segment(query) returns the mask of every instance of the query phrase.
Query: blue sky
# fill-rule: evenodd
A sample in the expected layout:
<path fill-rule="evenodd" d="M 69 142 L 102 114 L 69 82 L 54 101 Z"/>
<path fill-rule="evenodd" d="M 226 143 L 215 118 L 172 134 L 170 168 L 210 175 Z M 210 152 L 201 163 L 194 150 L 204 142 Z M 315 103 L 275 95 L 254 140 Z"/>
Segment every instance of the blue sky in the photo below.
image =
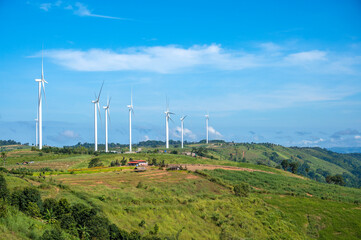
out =
<path fill-rule="evenodd" d="M 190 115 L 185 121 L 186 140 L 200 140 L 205 138 L 205 114 L 209 112 L 211 129 L 210 138 L 241 142 L 271 142 L 289 146 L 361 146 L 361 1 L 237 1 L 101 1 L 14 1 L 6 0 L 0 2 L 0 96 L 0 138 L 34 143 L 37 99 L 37 85 L 34 80 L 41 75 L 41 48 L 44 43 L 44 62 L 47 100 L 43 112 L 44 126 L 43 141 L 47 144 L 59 146 L 74 144 L 78 142 L 93 142 L 93 106 L 91 101 L 104 80 L 105 82 L 100 104 L 105 105 L 107 96 L 113 97 L 110 108 L 111 120 L 109 135 L 110 142 L 128 143 L 128 109 L 131 87 L 134 95 L 134 142 L 150 139 L 165 140 L 165 100 L 168 95 L 171 111 L 177 113 L 170 125 L 171 139 L 179 140 L 180 115 Z M 104 110 L 99 125 L 99 142 L 104 143 Z"/>

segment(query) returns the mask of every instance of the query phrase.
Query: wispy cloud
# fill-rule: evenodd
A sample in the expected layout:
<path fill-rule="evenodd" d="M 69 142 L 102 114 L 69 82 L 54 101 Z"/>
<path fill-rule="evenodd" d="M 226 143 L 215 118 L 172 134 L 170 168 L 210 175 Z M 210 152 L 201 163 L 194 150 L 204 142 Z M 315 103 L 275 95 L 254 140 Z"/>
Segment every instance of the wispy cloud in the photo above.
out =
<path fill-rule="evenodd" d="M 228 95 L 214 96 L 210 99 L 200 98 L 189 102 L 183 103 L 183 107 L 197 111 L 204 109 L 204 106 L 212 106 L 212 109 L 218 111 L 228 111 L 251 110 L 261 110 L 280 109 L 298 105 L 319 102 L 325 102 L 338 101 L 358 93 L 360 89 L 348 87 L 336 86 L 331 87 L 329 86 L 317 86 L 297 84 L 290 84 L 281 86 L 276 89 L 258 89 L 253 91 L 237 92 L 229 93 Z M 193 104 L 196 100 L 197 104 Z"/>
<path fill-rule="evenodd" d="M 77 2 L 74 7 L 71 7 L 67 6 L 67 8 L 73 10 L 73 12 L 75 15 L 82 16 L 94 17 L 105 18 L 111 19 L 126 20 L 131 20 L 129 19 L 116 17 L 103 15 L 95 14 L 90 10 L 89 10 L 87 6 L 79 2 Z"/>
<path fill-rule="evenodd" d="M 40 5 L 40 9 L 45 10 L 43 11 L 48 11 L 52 6 L 52 4 L 50 3 L 43 3 L 41 4 Z"/>
<path fill-rule="evenodd" d="M 313 50 L 313 51 L 302 52 L 290 54 L 289 55 L 285 57 L 285 61 L 289 63 L 295 64 L 299 64 L 308 63 L 316 61 L 323 61 L 327 60 L 326 56 L 326 52 L 317 50 Z"/>
<path fill-rule="evenodd" d="M 209 133 L 216 137 L 222 138 L 223 136 L 221 133 L 216 130 L 211 126 L 209 126 L 208 131 L 209 129 Z"/>
<path fill-rule="evenodd" d="M 53 141 L 57 143 L 65 143 L 70 141 L 79 140 L 80 140 L 80 135 L 71 130 L 65 130 L 61 132 L 60 132 L 56 135 L 46 137 L 48 138 L 46 139 Z"/>
<path fill-rule="evenodd" d="M 197 139 L 196 138 L 196 135 L 190 130 L 186 128 L 183 129 L 184 137 L 188 137 L 193 140 Z M 181 127 L 178 126 L 174 129 L 173 134 L 174 136 L 180 138 L 181 138 Z"/>
<path fill-rule="evenodd" d="M 48 11 L 53 8 L 68 10 L 72 11 L 74 15 L 80 16 L 83 17 L 94 17 L 111 19 L 124 20 L 132 20 L 132 19 L 116 17 L 113 16 L 103 15 L 93 13 L 93 11 L 88 8 L 88 6 L 80 2 L 76 2 L 75 4 L 65 4 L 61 1 L 60 0 L 53 3 L 41 3 L 39 7 L 43 10 Z"/>

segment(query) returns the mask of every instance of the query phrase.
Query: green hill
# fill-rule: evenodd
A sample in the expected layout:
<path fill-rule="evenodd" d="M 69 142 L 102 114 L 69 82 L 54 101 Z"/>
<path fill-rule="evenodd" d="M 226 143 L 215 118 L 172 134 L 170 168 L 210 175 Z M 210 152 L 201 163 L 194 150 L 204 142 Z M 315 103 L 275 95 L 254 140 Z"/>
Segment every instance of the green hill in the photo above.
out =
<path fill-rule="evenodd" d="M 185 147 L 184 152 L 196 152 L 198 157 L 185 156 L 181 150 L 175 147 L 169 150 L 174 154 L 158 153 L 161 148 L 143 148 L 141 153 L 125 154 L 101 154 L 61 153 L 57 150 L 32 151 L 28 149 L 17 149 L 7 153 L 6 167 L 10 172 L 3 168 L 0 174 L 5 179 L 9 193 L 0 203 L 0 235 L 8 239 L 361 239 L 361 193 L 360 189 L 318 182 L 307 177 L 277 168 L 283 160 L 298 161 L 301 165 L 307 163 L 310 169 L 307 173 L 313 171 L 321 177 L 317 170 L 329 171 L 331 175 L 346 173 L 356 178 L 353 167 L 358 165 L 358 155 L 351 154 L 343 155 L 316 148 L 286 148 L 281 146 L 265 144 L 236 144 L 218 143 L 209 145 L 197 144 Z M 142 159 L 157 164 L 144 172 L 134 172 L 133 167 L 123 166 L 108 167 L 117 160 L 121 160 Z M 169 171 L 165 169 L 173 164 L 188 170 Z M 98 167 L 88 168 L 89 162 L 93 159 L 98 159 Z M 0 177 L 0 190 L 4 188 Z M 341 156 L 345 156 L 344 161 L 340 161 Z M 30 163 L 25 165 L 17 165 L 25 162 Z"/>

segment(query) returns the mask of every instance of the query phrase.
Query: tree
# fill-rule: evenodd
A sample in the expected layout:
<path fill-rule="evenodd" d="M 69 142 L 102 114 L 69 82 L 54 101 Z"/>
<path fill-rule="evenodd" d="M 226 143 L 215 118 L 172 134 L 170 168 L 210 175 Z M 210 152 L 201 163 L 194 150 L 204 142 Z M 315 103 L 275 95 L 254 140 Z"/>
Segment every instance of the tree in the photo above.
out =
<path fill-rule="evenodd" d="M 282 168 L 286 171 L 288 169 L 289 165 L 289 164 L 288 160 L 283 160 L 281 163 Z"/>
<path fill-rule="evenodd" d="M 43 240 L 63 240 L 65 239 L 61 230 L 57 228 L 54 229 L 50 231 L 48 230 L 46 230 L 40 239 Z"/>
<path fill-rule="evenodd" d="M 294 162 L 290 163 L 290 166 L 292 173 L 296 174 L 299 166 L 299 163 L 297 162 Z"/>
<path fill-rule="evenodd" d="M 17 190 L 12 193 L 11 198 L 11 204 L 19 207 L 19 210 L 24 212 L 28 212 L 29 204 L 30 202 L 34 203 L 40 208 L 41 208 L 42 202 L 39 190 L 33 187 L 27 187 L 22 190 Z"/>
<path fill-rule="evenodd" d="M 126 165 L 127 161 L 123 156 L 123 159 L 121 161 L 121 165 L 124 166 Z"/>
<path fill-rule="evenodd" d="M 7 198 L 9 194 L 9 189 L 8 191 L 6 180 L 3 175 L 0 174 L 0 198 L 1 198 L 5 201 Z"/>
<path fill-rule="evenodd" d="M 103 166 L 103 164 L 99 158 L 95 158 L 91 160 L 88 165 L 88 168 L 98 167 Z"/>
<path fill-rule="evenodd" d="M 342 175 L 336 174 L 338 175 L 332 176 L 330 175 L 326 177 L 326 182 L 330 184 L 333 183 L 333 184 L 337 184 L 343 186 L 345 185 L 344 179 L 343 179 Z"/>
<path fill-rule="evenodd" d="M 7 156 L 7 154 L 4 150 L 2 153 L 1 151 L 1 156 L 3 160 L 3 163 L 5 169 L 5 164 Z"/>

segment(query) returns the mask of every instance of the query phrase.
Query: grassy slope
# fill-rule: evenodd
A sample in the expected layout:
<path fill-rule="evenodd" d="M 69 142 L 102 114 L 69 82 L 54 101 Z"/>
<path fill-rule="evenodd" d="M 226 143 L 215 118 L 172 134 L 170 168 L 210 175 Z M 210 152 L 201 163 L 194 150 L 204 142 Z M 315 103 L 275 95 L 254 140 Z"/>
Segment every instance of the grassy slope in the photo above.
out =
<path fill-rule="evenodd" d="M 160 226 L 160 236 L 173 236 L 184 227 L 179 239 L 188 239 L 192 236 L 196 239 L 217 239 L 221 233 L 243 238 L 264 239 L 271 236 L 278 238 L 299 239 L 315 238 L 326 239 L 354 239 L 361 238 L 360 228 L 361 210 L 359 205 L 353 204 L 355 200 L 361 199 L 361 190 L 318 183 L 311 180 L 290 177 L 290 173 L 264 166 L 220 160 L 200 159 L 184 156 L 168 154 L 113 154 L 99 156 L 107 166 L 111 161 L 123 157 L 137 159 L 151 159 L 155 157 L 159 161 L 164 160 L 168 163 L 199 163 L 246 167 L 274 172 L 275 174 L 252 172 L 254 173 L 219 170 L 205 172 L 234 184 L 241 181 L 247 182 L 255 188 L 249 198 L 237 198 L 226 188 L 193 174 L 184 172 L 169 172 L 153 170 L 140 175 L 129 171 L 85 174 L 70 174 L 47 177 L 44 184 L 40 186 L 43 197 L 65 197 L 73 203 L 80 202 L 101 208 L 109 218 L 120 227 L 129 230 L 136 229 L 146 234 L 153 228 L 156 223 Z M 0 222 L 0 232 L 11 239 L 25 239 L 31 235 L 33 231 L 42 232 L 47 227 L 44 223 L 15 213 L 10 223 Z M 64 169 L 86 167 L 91 156 L 87 155 L 63 157 L 66 155 L 52 156 L 48 162 L 44 156 L 40 157 L 34 154 L 34 161 L 42 163 L 41 167 L 53 164 Z M 7 177 L 9 188 L 21 187 L 32 184 L 41 184 L 28 178 L 23 179 L 11 177 Z M 69 187 L 62 189 L 53 182 L 54 179 Z M 145 227 L 137 226 L 142 219 L 146 221 Z M 288 158 L 287 154 L 278 149 L 279 154 Z M 142 188 L 136 187 L 139 182 L 144 183 Z M 262 154 L 265 149 L 259 149 L 256 153 Z M 15 222 L 23 222 L 20 226 Z M 37 226 L 34 231 L 32 226 Z"/>
<path fill-rule="evenodd" d="M 355 201 L 360 201 L 361 197 L 361 190 L 357 189 L 319 183 L 311 180 L 305 180 L 297 178 L 289 178 L 289 177 L 258 172 L 252 172 L 254 173 L 221 170 L 216 170 L 212 171 L 205 171 L 212 176 L 220 178 L 228 182 L 233 183 L 247 182 L 254 188 L 253 192 L 270 205 L 279 209 L 289 218 L 291 222 L 302 228 L 302 231 L 306 233 L 308 237 L 324 239 L 360 239 L 361 237 L 361 209 L 359 204 L 354 204 Z"/>

